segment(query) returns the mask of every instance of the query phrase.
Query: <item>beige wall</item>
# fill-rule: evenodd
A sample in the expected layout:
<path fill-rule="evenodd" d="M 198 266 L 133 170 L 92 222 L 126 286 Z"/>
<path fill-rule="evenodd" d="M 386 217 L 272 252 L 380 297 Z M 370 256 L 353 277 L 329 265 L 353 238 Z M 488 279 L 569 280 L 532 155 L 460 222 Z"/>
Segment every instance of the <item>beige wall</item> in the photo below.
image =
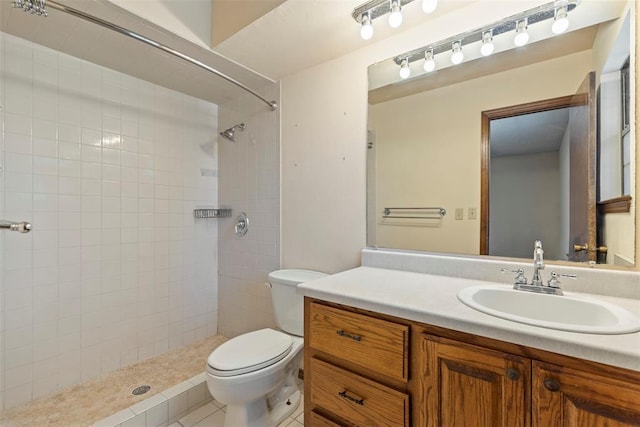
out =
<path fill-rule="evenodd" d="M 282 151 L 282 261 L 283 267 L 296 267 L 313 268 L 331 273 L 359 265 L 360 250 L 366 245 L 365 202 L 366 186 L 367 69 L 369 65 L 398 53 L 418 47 L 429 41 L 439 40 L 500 19 L 518 11 L 518 2 L 500 2 L 489 8 L 478 5 L 471 5 L 447 16 L 435 19 L 428 25 L 417 27 L 354 52 L 287 77 L 282 80 L 282 119 L 281 123 Z"/>
<path fill-rule="evenodd" d="M 381 221 L 378 214 L 377 245 L 383 247 L 475 254 L 479 254 L 480 219 L 470 220 L 467 214 L 469 208 L 480 209 L 481 121 L 481 111 L 573 94 L 592 67 L 591 51 L 579 53 L 391 101 L 370 106 L 369 112 L 369 127 L 375 131 L 377 143 L 377 212 L 381 213 L 385 206 L 443 206 L 449 213 L 440 221 L 424 221 L 410 227 L 405 220 L 398 226 L 399 221 Z M 454 208 L 464 208 L 464 220 L 455 220 Z"/>
<path fill-rule="evenodd" d="M 332 273 L 359 265 L 359 250 L 365 246 L 365 197 L 366 189 L 365 170 L 366 104 L 367 84 L 365 60 L 357 58 L 353 61 L 347 60 L 326 64 L 283 81 L 282 96 L 286 103 L 282 110 L 281 135 L 290 142 L 282 144 L 282 265 L 286 268 L 303 268 Z M 345 82 L 334 76 L 349 76 Z"/>
<path fill-rule="evenodd" d="M 636 207 L 634 202 L 629 213 L 606 214 L 603 220 L 604 243 L 608 248 L 607 263 L 625 265 L 627 261 L 634 262 L 638 255 L 636 251 L 636 240 L 638 236 L 638 220 L 635 216 Z M 623 20 L 620 19 L 602 27 L 594 44 L 594 59 L 597 70 L 601 70 L 608 59 L 608 53 L 619 33 Z M 636 187 L 631 186 L 631 192 L 632 200 L 635 200 L 637 192 L 633 190 L 640 184 L 635 177 L 637 161 L 636 144 L 631 145 L 631 178 L 636 180 Z M 635 6 L 636 20 L 631 19 L 631 33 L 636 35 L 636 30 L 638 11 Z M 638 53 L 631 51 L 631 69 L 637 68 L 636 59 Z M 631 117 L 637 116 L 636 105 L 631 104 Z M 632 125 L 631 132 L 631 140 L 636 141 L 636 129 Z M 636 92 L 636 82 L 632 82 L 631 91 Z M 631 233 L 635 223 L 636 233 Z M 633 6 L 635 2 L 630 2 L 629 7 Z M 636 95 L 636 104 L 639 99 Z"/>

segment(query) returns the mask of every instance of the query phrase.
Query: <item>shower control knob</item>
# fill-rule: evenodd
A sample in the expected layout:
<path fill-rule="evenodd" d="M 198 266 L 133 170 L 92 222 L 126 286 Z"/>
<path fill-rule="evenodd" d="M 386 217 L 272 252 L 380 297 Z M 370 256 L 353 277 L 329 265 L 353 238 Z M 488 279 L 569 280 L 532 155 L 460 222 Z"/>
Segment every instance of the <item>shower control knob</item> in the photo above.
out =
<path fill-rule="evenodd" d="M 249 220 L 246 214 L 247 213 L 241 212 L 236 218 L 235 230 L 235 234 L 241 237 L 245 236 L 248 231 L 249 227 Z"/>

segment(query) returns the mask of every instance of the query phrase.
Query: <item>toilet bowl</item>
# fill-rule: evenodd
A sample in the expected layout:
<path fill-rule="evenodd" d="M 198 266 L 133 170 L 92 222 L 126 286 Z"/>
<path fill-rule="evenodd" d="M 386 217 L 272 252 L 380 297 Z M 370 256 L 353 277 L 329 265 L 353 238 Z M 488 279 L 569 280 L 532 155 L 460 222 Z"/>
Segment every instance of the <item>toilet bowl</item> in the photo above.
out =
<path fill-rule="evenodd" d="M 269 282 L 272 292 L 272 301 L 276 322 L 283 331 L 267 328 L 247 333 L 231 339 L 214 350 L 207 359 L 207 386 L 212 396 L 221 403 L 227 405 L 224 427 L 267 427 L 276 426 L 294 412 L 301 400 L 301 393 L 298 386 L 298 372 L 302 362 L 303 297 L 296 294 L 297 284 L 326 276 L 326 274 L 307 270 L 279 270 L 269 274 Z"/>

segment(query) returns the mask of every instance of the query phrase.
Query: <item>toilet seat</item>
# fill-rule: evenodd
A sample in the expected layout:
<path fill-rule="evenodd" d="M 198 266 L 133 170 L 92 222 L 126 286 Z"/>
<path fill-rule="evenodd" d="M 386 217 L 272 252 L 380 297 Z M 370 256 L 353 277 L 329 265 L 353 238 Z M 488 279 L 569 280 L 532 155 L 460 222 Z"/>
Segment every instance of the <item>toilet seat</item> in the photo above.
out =
<path fill-rule="evenodd" d="M 224 343 L 212 352 L 207 360 L 208 370 L 212 375 L 224 377 L 234 376 L 256 371 L 274 364 L 287 356 L 291 351 L 293 342 L 291 336 L 269 328 L 247 333 L 234 338 Z"/>

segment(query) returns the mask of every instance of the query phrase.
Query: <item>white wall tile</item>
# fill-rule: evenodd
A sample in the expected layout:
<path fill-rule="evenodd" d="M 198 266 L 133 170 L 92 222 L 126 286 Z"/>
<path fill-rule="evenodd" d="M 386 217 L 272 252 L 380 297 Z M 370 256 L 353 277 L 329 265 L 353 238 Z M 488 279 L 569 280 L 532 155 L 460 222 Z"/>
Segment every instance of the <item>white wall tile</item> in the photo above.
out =
<path fill-rule="evenodd" d="M 5 184 L 4 189 L 9 192 L 20 192 L 29 193 L 33 192 L 33 177 L 31 174 L 8 172 L 4 176 L 5 180 Z"/>
<path fill-rule="evenodd" d="M 100 163 L 102 160 L 102 147 L 93 145 L 84 145 L 83 143 L 81 151 L 81 158 L 83 162 L 87 162 Z"/>
<path fill-rule="evenodd" d="M 33 156 L 33 173 L 37 174 L 48 175 L 58 175 L 58 160 L 55 158 L 40 156 Z"/>
<path fill-rule="evenodd" d="M 80 177 L 82 174 L 82 162 L 75 160 L 64 159 L 60 159 L 58 163 L 58 172 L 59 176 Z"/>
<path fill-rule="evenodd" d="M 4 137 L 4 142 L 5 150 L 11 153 L 28 154 L 32 154 L 32 146 L 31 135 L 24 133 L 13 133 L 6 130 Z"/>
<path fill-rule="evenodd" d="M 172 348 L 204 336 L 202 324 L 216 324 L 217 302 L 208 289 L 217 286 L 217 251 L 195 256 L 205 238 L 213 248 L 218 233 L 198 233 L 191 213 L 195 205 L 217 206 L 217 182 L 201 189 L 193 177 L 200 176 L 200 168 L 217 170 L 217 157 L 201 157 L 201 139 L 216 134 L 217 107 L 8 35 L 1 45 L 0 87 L 4 88 L 1 143 L 5 177 L 1 197 L 5 211 L 33 221 L 34 231 L 18 240 L 9 236 L 2 241 L 2 313 L 3 365 L 0 372 L 0 408 L 16 405 L 81 381 L 92 379 L 122 366 L 168 350 L 171 336 Z M 169 317 L 188 319 L 189 329 L 169 329 Z M 170 298 L 170 279 L 179 292 L 190 298 Z M 185 279 L 182 272 L 209 272 L 206 281 L 188 279 L 205 273 L 190 273 Z M 34 76 L 34 64 L 47 68 L 46 76 Z M 217 230 L 217 221 L 209 221 L 206 230 Z M 159 409 L 157 420 L 166 418 Z M 176 105 L 184 106 L 184 111 L 171 107 Z M 217 329 L 203 327 L 210 334 Z M 207 304 L 194 304 L 207 298 Z"/>
<path fill-rule="evenodd" d="M 253 140 L 238 138 L 237 144 L 223 144 L 218 146 L 219 164 L 219 178 L 213 182 L 212 177 L 200 177 L 192 183 L 195 197 L 204 197 L 210 192 L 214 182 L 219 183 L 219 199 L 221 205 L 231 205 L 239 211 L 246 211 L 253 224 L 249 235 L 240 240 L 228 229 L 222 230 L 218 238 L 219 258 L 219 308 L 217 322 L 210 316 L 204 318 L 204 328 L 219 327 L 221 333 L 232 336 L 262 327 L 275 326 L 269 293 L 252 292 L 251 288 L 260 287 L 265 282 L 268 272 L 279 268 L 279 143 L 277 132 L 268 132 L 271 127 L 277 128 L 278 115 L 268 112 L 255 112 L 248 95 L 220 107 L 220 128 L 244 121 L 247 131 L 240 136 L 253 135 Z M 272 216 L 266 221 L 264 215 L 265 211 Z M 198 253 L 207 253 L 202 248 Z M 266 153 L 259 157 L 257 153 Z M 275 91 L 280 90 L 274 85 Z"/>
<path fill-rule="evenodd" d="M 21 134 L 29 136 L 31 135 L 31 117 L 27 115 L 23 115 L 8 113 L 6 113 L 4 119 L 4 130 L 5 132 Z"/>
<path fill-rule="evenodd" d="M 8 152 L 4 153 L 4 167 L 7 172 L 25 173 L 29 173 L 29 174 L 33 172 L 33 161 L 32 157 L 28 155 Z"/>

